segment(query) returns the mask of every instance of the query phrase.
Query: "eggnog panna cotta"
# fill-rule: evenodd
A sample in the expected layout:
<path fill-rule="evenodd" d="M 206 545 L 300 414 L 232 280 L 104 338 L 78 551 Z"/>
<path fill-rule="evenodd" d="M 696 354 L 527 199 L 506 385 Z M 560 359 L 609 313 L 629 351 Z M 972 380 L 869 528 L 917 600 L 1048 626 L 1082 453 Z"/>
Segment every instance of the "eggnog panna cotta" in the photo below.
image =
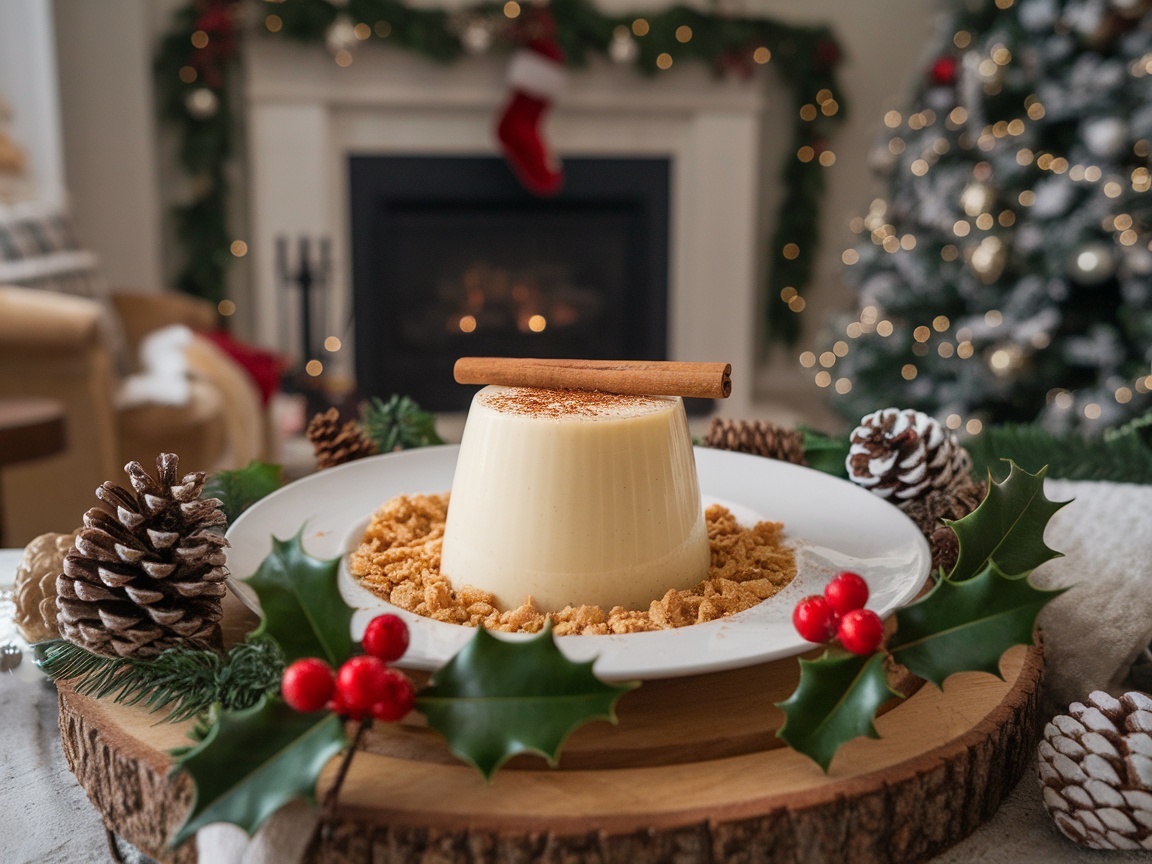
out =
<path fill-rule="evenodd" d="M 530 596 L 542 612 L 583 604 L 641 609 L 670 590 L 690 587 L 708 575 L 710 551 L 687 421 L 680 397 L 626 396 L 598 392 L 487 386 L 475 395 L 467 418 L 454 477 L 441 554 L 441 572 L 457 589 L 467 584 L 493 593 L 504 608 L 515 608 Z"/>

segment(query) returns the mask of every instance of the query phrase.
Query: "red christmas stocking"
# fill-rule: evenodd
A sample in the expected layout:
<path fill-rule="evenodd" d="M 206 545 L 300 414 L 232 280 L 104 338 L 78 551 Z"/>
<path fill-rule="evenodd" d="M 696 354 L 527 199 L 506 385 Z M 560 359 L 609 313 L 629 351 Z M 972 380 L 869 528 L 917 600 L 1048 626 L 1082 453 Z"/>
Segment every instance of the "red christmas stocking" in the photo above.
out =
<path fill-rule="evenodd" d="M 505 158 L 525 188 L 537 195 L 552 195 L 559 191 L 563 183 L 563 171 L 557 159 L 550 153 L 542 134 L 541 125 L 545 113 L 564 87 L 567 75 L 564 69 L 564 55 L 555 37 L 555 26 L 550 14 L 541 10 L 544 17 L 534 22 L 532 37 L 514 55 L 509 64 L 507 75 L 511 95 L 501 114 L 496 130 Z"/>

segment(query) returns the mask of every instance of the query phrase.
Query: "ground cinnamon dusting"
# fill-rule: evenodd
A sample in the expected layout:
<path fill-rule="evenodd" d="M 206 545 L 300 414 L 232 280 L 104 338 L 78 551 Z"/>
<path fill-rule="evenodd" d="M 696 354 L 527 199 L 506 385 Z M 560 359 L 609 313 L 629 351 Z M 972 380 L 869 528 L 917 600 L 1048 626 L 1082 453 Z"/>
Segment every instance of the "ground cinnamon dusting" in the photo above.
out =
<path fill-rule="evenodd" d="M 528 388 L 509 388 L 503 391 L 483 396 L 485 404 L 503 413 L 520 414 L 535 417 L 557 418 L 615 416 L 644 414 L 668 407 L 670 401 L 651 397 L 624 395 L 596 391 Z"/>
<path fill-rule="evenodd" d="M 375 513 L 359 548 L 350 557 L 350 570 L 367 589 L 396 606 L 436 620 L 506 632 L 538 632 L 550 618 L 556 635 L 600 635 L 630 633 L 673 628 L 709 621 L 748 609 L 778 592 L 793 579 L 797 571 L 792 551 L 782 544 L 783 524 L 764 521 L 751 528 L 742 528 L 726 508 L 713 504 L 705 514 L 711 549 L 711 565 L 708 578 L 688 590 L 669 590 L 662 598 L 653 600 L 647 610 L 628 610 L 617 606 L 606 613 L 600 606 L 570 606 L 555 613 L 544 613 L 529 603 L 512 610 L 497 609 L 492 594 L 467 585 L 455 590 L 438 570 L 449 495 L 406 495 L 391 499 Z"/>

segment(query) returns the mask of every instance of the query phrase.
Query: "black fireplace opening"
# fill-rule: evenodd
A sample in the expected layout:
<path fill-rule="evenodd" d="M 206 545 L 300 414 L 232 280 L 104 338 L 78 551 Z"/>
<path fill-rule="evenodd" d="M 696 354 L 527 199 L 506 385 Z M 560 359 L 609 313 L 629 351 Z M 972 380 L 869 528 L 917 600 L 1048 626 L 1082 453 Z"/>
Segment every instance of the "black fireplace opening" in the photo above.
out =
<path fill-rule="evenodd" d="M 523 190 L 500 158 L 479 156 L 364 156 L 349 158 L 355 360 L 358 391 L 365 396 L 409 395 L 429 411 L 466 410 L 475 389 L 454 383 L 451 368 L 459 356 L 576 357 L 598 359 L 665 359 L 667 350 L 670 162 L 659 158 L 565 158 L 565 186 L 561 193 L 545 200 Z"/>

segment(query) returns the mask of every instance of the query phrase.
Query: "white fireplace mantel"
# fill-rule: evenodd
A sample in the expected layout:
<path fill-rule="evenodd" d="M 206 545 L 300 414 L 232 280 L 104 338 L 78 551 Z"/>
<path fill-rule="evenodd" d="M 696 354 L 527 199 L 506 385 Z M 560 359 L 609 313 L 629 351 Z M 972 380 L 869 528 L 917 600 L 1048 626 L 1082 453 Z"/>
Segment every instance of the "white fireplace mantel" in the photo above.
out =
<path fill-rule="evenodd" d="M 293 332 L 280 332 L 283 305 L 275 275 L 275 241 L 279 235 L 329 236 L 332 240 L 333 280 L 327 304 L 331 332 L 345 342 L 340 354 L 320 358 L 331 367 L 350 373 L 353 332 L 349 329 L 351 302 L 349 201 L 346 157 L 350 155 L 493 155 L 499 153 L 492 130 L 505 95 L 503 57 L 473 57 L 443 67 L 399 50 L 364 45 L 349 68 L 339 68 L 323 50 L 274 40 L 254 40 L 246 54 L 246 96 L 254 318 L 260 342 L 293 353 L 298 342 Z M 546 136 L 558 156 L 638 156 L 670 158 L 672 168 L 668 356 L 675 360 L 723 360 L 733 363 L 733 394 L 724 411 L 738 417 L 748 413 L 752 398 L 760 266 L 762 128 L 768 100 L 763 77 L 740 80 L 716 78 L 696 63 L 649 78 L 605 62 L 571 73 L 568 88 L 546 120 Z"/>

